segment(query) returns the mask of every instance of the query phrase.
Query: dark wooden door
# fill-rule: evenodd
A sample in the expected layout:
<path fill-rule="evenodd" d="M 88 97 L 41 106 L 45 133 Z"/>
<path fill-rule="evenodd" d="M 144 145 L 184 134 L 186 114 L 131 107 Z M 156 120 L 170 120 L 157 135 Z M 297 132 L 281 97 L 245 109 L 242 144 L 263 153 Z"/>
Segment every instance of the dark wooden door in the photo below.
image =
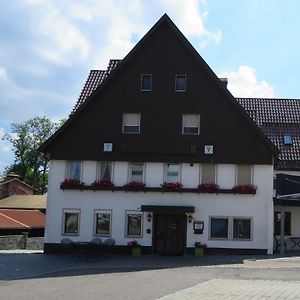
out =
<path fill-rule="evenodd" d="M 166 255 L 180 255 L 184 254 L 185 243 L 186 237 L 186 215 L 175 215 L 157 214 L 155 217 L 155 224 L 154 241 L 155 253 Z"/>

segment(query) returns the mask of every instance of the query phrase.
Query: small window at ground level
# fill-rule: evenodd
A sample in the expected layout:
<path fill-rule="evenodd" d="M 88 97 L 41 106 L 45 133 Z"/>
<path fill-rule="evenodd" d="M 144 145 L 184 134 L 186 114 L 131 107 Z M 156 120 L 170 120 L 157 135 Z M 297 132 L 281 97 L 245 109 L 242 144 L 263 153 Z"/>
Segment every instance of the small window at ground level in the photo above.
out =
<path fill-rule="evenodd" d="M 194 134 L 199 134 L 200 124 L 200 115 L 198 114 L 183 114 L 182 121 L 182 133 L 185 134 L 189 135 L 189 134 L 193 135 Z"/>
<path fill-rule="evenodd" d="M 144 182 L 144 164 L 142 163 L 131 163 L 129 166 L 129 181 L 142 182 Z"/>
<path fill-rule="evenodd" d="M 292 145 L 293 143 L 292 135 L 289 133 L 284 133 L 283 136 L 283 141 L 284 145 Z"/>
<path fill-rule="evenodd" d="M 123 113 L 123 133 L 131 134 L 135 134 L 140 133 L 140 114 L 138 113 Z"/>
<path fill-rule="evenodd" d="M 137 237 L 141 237 L 142 235 L 142 214 L 132 212 L 127 212 L 126 215 L 126 229 L 127 227 L 126 234 L 128 236 Z"/>
<path fill-rule="evenodd" d="M 95 213 L 95 235 L 104 236 L 110 236 L 111 234 L 111 211 L 104 211 L 106 210 L 100 211 L 96 210 Z"/>
<path fill-rule="evenodd" d="M 186 84 L 187 80 L 186 79 L 186 75 L 184 74 L 178 74 L 177 76 L 176 74 L 175 81 L 175 91 L 180 92 L 185 92 L 186 90 Z"/>
<path fill-rule="evenodd" d="M 201 169 L 201 182 L 202 184 L 207 183 L 216 183 L 216 165 L 214 164 L 202 164 Z"/>
<path fill-rule="evenodd" d="M 251 219 L 235 218 L 233 220 L 233 238 L 236 239 L 251 239 Z"/>
<path fill-rule="evenodd" d="M 79 221 L 80 211 L 78 210 L 64 210 L 63 217 L 63 234 L 68 235 L 78 235 L 79 233 Z"/>
<path fill-rule="evenodd" d="M 250 165 L 237 165 L 237 182 L 235 182 L 239 185 L 243 185 L 252 184 L 252 166 Z"/>
<path fill-rule="evenodd" d="M 210 231 L 210 237 L 213 238 L 217 238 L 228 239 L 228 231 L 229 219 L 227 218 L 214 218 L 214 217 L 210 219 L 211 226 Z"/>
<path fill-rule="evenodd" d="M 81 177 L 81 162 L 79 161 L 70 161 L 68 162 L 67 177 L 69 179 L 76 180 L 80 181 Z"/>
<path fill-rule="evenodd" d="M 142 74 L 141 77 L 141 91 L 151 91 L 152 89 L 152 74 Z"/>
<path fill-rule="evenodd" d="M 284 229 L 284 234 L 287 235 L 291 235 L 291 212 L 285 212 Z M 276 235 L 280 235 L 280 223 L 281 215 L 280 211 L 275 211 L 274 214 L 274 234 Z"/>
<path fill-rule="evenodd" d="M 165 179 L 164 181 L 168 183 L 180 182 L 180 166 L 179 164 L 175 164 L 169 163 L 170 164 L 166 164 L 166 168 Z"/>

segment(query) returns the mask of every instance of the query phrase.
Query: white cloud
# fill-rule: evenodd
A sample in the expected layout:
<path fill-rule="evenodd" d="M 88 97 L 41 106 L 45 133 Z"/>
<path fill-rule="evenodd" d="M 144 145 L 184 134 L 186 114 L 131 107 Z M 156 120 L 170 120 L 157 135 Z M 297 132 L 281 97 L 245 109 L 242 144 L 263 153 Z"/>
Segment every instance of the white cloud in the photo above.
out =
<path fill-rule="evenodd" d="M 258 81 L 256 75 L 256 70 L 248 66 L 244 65 L 239 67 L 238 71 L 223 72 L 217 75 L 220 77 L 224 77 L 228 78 L 228 88 L 232 94 L 236 97 L 249 97 L 253 98 L 256 97 L 265 98 L 270 98 L 275 97 L 274 87 L 269 84 L 265 81 Z"/>
<path fill-rule="evenodd" d="M 213 41 L 219 44 L 222 38 L 222 34 L 220 30 L 216 28 L 216 31 L 209 31 L 204 25 L 208 12 L 200 10 L 200 3 L 205 4 L 205 1 L 191 0 L 181 1 L 183 0 L 162 0 L 162 2 L 166 4 L 167 8 L 176 19 L 176 22 L 178 26 L 186 36 L 190 36 L 201 37 L 202 41 L 200 42 L 200 46 L 205 47 L 209 42 Z"/>
<path fill-rule="evenodd" d="M 73 5 L 71 8 L 71 16 L 75 19 L 77 19 L 87 21 L 92 21 L 93 19 L 93 15 L 91 11 L 87 6 L 81 5 Z"/>
<path fill-rule="evenodd" d="M 7 78 L 7 73 L 5 68 L 0 67 L 0 80 L 6 80 Z"/>

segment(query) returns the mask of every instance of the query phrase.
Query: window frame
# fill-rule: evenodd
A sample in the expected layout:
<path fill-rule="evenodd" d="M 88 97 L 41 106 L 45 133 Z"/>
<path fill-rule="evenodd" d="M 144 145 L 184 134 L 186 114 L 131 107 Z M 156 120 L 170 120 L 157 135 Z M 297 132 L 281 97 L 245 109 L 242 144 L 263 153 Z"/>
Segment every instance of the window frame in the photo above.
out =
<path fill-rule="evenodd" d="M 181 173 L 182 167 L 180 163 L 165 163 L 164 168 L 164 182 L 168 183 L 172 183 L 177 182 L 181 183 Z M 168 176 L 168 166 L 170 165 L 178 165 L 178 181 L 174 181 L 170 182 L 167 180 Z"/>
<path fill-rule="evenodd" d="M 237 164 L 235 168 L 235 178 L 236 176 L 235 181 L 236 185 L 252 185 L 253 183 L 253 173 L 254 173 L 253 169 L 253 165 L 249 164 Z M 239 170 L 238 172 L 239 166 L 246 166 L 244 165 L 250 166 L 250 183 L 240 183 L 238 182 Z"/>
<path fill-rule="evenodd" d="M 253 240 L 253 217 L 247 217 L 233 216 L 232 218 L 231 216 L 232 222 L 232 240 L 241 241 L 249 241 Z M 249 220 L 250 222 L 250 237 L 248 238 L 243 238 L 235 237 L 234 234 L 234 221 L 237 220 Z"/>
<path fill-rule="evenodd" d="M 143 171 L 142 177 L 142 181 L 138 181 L 136 182 L 140 182 L 145 183 L 145 163 L 135 162 L 129 162 L 128 165 L 128 182 L 136 181 L 132 179 L 132 175 L 133 165 L 143 165 L 143 166 L 142 173 Z"/>
<path fill-rule="evenodd" d="M 187 114 L 182 114 L 182 134 L 185 135 L 199 135 L 200 133 L 200 114 L 199 114 L 185 113 Z M 189 126 L 185 126 L 185 124 L 184 124 L 186 116 L 187 116 L 190 115 L 197 116 L 198 122 L 197 127 L 193 126 L 194 127 Z M 185 132 L 184 129 L 187 128 L 198 128 L 197 133 Z"/>
<path fill-rule="evenodd" d="M 142 74 L 141 74 L 140 89 L 140 91 L 147 92 L 153 91 L 152 90 L 152 74 L 146 73 Z M 143 88 L 143 78 L 147 76 L 150 76 L 150 89 Z"/>
<path fill-rule="evenodd" d="M 143 236 L 143 230 L 144 216 L 143 212 L 134 210 L 126 210 L 125 213 L 125 237 L 132 238 L 142 238 Z M 136 215 L 140 216 L 140 234 L 136 235 L 132 234 L 129 234 L 129 221 L 128 217 L 131 215 Z"/>
<path fill-rule="evenodd" d="M 81 209 L 69 208 L 64 208 L 62 212 L 62 235 L 65 236 L 79 236 L 80 234 L 80 225 Z M 72 214 L 76 214 L 78 215 L 77 220 L 77 232 L 71 233 L 73 232 L 66 232 L 66 214 L 69 214 L 67 213 Z"/>
<path fill-rule="evenodd" d="M 202 163 L 200 166 L 200 174 L 199 178 L 200 180 L 200 184 L 204 184 L 209 183 L 218 184 L 218 179 L 217 181 L 218 177 L 217 175 L 218 173 L 218 164 L 213 163 L 213 164 L 206 163 Z M 214 165 L 214 182 L 203 182 L 203 165 Z"/>
<path fill-rule="evenodd" d="M 78 160 L 70 160 L 68 161 L 67 161 L 66 165 L 65 178 L 69 180 L 80 180 L 78 181 L 82 182 L 83 164 L 82 161 Z M 79 179 L 75 178 L 71 178 L 70 175 L 70 169 L 71 163 L 79 163 L 80 166 L 80 170 Z"/>
<path fill-rule="evenodd" d="M 125 134 L 140 134 L 141 128 L 141 113 L 131 113 L 127 112 L 129 113 L 122 113 L 122 133 Z M 134 125 L 130 124 L 132 125 L 125 125 L 124 122 L 124 116 L 127 114 L 134 114 L 138 115 L 139 122 L 138 122 L 139 124 Z M 126 132 L 125 127 L 138 127 L 138 131 L 136 132 Z"/>
<path fill-rule="evenodd" d="M 94 227 L 93 236 L 102 237 L 100 236 L 106 237 L 110 237 L 112 233 L 112 210 L 104 209 L 94 209 L 94 221 L 93 225 Z M 107 234 L 98 234 L 97 231 L 97 214 L 109 214 L 109 233 Z"/>
<path fill-rule="evenodd" d="M 187 75 L 185 74 L 176 74 L 175 77 L 175 92 L 186 92 L 187 90 Z M 184 89 L 178 89 L 178 81 L 177 81 L 179 77 L 184 77 L 185 79 L 185 85 Z"/>
<path fill-rule="evenodd" d="M 230 225 L 230 216 L 210 216 L 209 219 L 209 239 L 212 240 L 230 240 L 231 233 L 230 230 L 231 226 Z M 227 237 L 212 237 L 212 219 L 222 219 L 227 220 Z"/>
<path fill-rule="evenodd" d="M 104 178 L 101 178 L 101 170 L 103 163 L 111 163 L 111 176 L 110 181 L 113 182 L 114 170 L 114 162 L 112 161 L 100 161 L 97 163 L 96 176 L 96 180 L 101 180 Z"/>

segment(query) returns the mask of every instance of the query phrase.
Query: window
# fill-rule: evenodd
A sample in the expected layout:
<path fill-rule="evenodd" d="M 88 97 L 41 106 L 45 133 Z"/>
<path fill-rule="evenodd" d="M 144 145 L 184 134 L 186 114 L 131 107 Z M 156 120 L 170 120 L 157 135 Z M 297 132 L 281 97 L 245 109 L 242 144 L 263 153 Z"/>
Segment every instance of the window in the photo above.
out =
<path fill-rule="evenodd" d="M 251 239 L 251 219 L 241 218 L 233 218 L 233 239 Z"/>
<path fill-rule="evenodd" d="M 199 134 L 200 130 L 200 115 L 196 114 L 183 114 L 182 121 L 182 133 L 185 134 L 193 135 L 194 134 Z"/>
<path fill-rule="evenodd" d="M 293 145 L 293 141 L 292 136 L 290 133 L 284 133 L 283 136 L 283 141 L 284 145 Z"/>
<path fill-rule="evenodd" d="M 152 89 L 152 74 L 142 74 L 141 77 L 141 91 L 151 91 Z"/>
<path fill-rule="evenodd" d="M 252 171 L 251 173 L 252 168 L 251 165 L 237 165 L 237 182 L 235 182 L 239 185 L 244 185 L 251 184 L 252 182 L 252 175 L 251 177 Z"/>
<path fill-rule="evenodd" d="M 291 212 L 285 212 L 284 230 L 284 234 L 287 235 L 291 235 Z M 276 235 L 280 235 L 280 224 L 281 214 L 279 211 L 275 211 L 274 214 L 274 234 Z"/>
<path fill-rule="evenodd" d="M 66 235 L 78 235 L 79 233 L 79 226 L 80 210 L 64 210 L 63 215 L 63 234 Z"/>
<path fill-rule="evenodd" d="M 112 181 L 112 162 L 106 161 L 108 162 L 100 162 L 99 166 L 98 167 L 98 173 L 97 178 L 100 180 L 107 180 Z"/>
<path fill-rule="evenodd" d="M 180 182 L 180 165 L 178 164 L 167 164 L 166 167 L 165 178 L 165 182 L 169 183 Z"/>
<path fill-rule="evenodd" d="M 212 217 L 210 220 L 211 226 L 210 230 L 210 234 L 211 238 L 215 238 L 228 239 L 229 237 L 228 230 L 229 224 L 229 220 L 227 217 L 219 218 Z"/>
<path fill-rule="evenodd" d="M 142 182 L 144 182 L 144 164 L 142 163 L 131 163 L 129 166 L 129 181 Z"/>
<path fill-rule="evenodd" d="M 140 114 L 138 113 L 123 113 L 123 133 L 132 134 L 140 133 Z"/>
<path fill-rule="evenodd" d="M 79 161 L 69 161 L 68 163 L 67 178 L 70 179 L 76 180 L 80 181 L 81 177 L 81 162 Z"/>
<path fill-rule="evenodd" d="M 175 80 L 175 91 L 178 92 L 185 92 L 186 90 L 186 76 L 187 75 L 183 74 L 178 75 L 180 74 L 176 75 Z"/>
<path fill-rule="evenodd" d="M 139 237 L 143 236 L 142 235 L 142 215 L 141 213 L 131 212 L 126 212 L 126 236 Z"/>
<path fill-rule="evenodd" d="M 201 169 L 201 183 L 216 183 L 216 165 L 214 164 L 202 164 Z"/>
<path fill-rule="evenodd" d="M 94 221 L 95 219 L 95 235 L 100 236 L 110 236 L 111 234 L 111 211 L 109 210 L 104 210 L 98 211 L 100 210 L 95 210 Z"/>

